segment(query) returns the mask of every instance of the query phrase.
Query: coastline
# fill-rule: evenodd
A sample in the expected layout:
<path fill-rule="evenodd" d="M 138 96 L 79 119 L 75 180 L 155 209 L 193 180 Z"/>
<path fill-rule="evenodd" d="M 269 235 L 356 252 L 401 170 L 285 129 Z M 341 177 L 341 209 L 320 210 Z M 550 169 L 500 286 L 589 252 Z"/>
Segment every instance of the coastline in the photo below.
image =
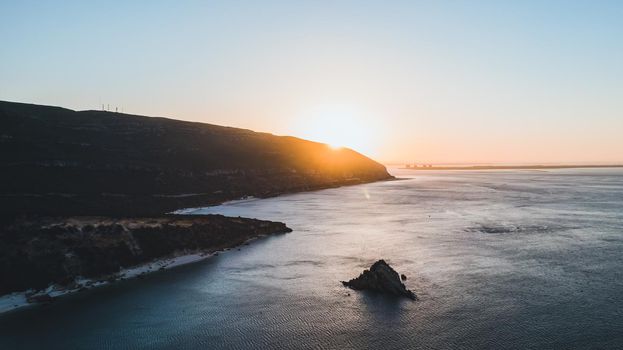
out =
<path fill-rule="evenodd" d="M 446 166 L 414 167 L 402 167 L 398 169 L 403 170 L 424 171 L 439 170 L 537 170 L 560 169 L 580 169 L 603 168 L 623 168 L 623 165 L 539 165 L 497 166 Z"/>
<path fill-rule="evenodd" d="M 131 279 L 139 278 L 145 275 L 203 261 L 220 254 L 247 244 L 253 241 L 276 233 L 263 234 L 252 237 L 241 243 L 221 249 L 212 251 L 206 251 L 161 258 L 145 263 L 122 269 L 118 272 L 113 274 L 101 276 L 95 279 L 89 278 L 77 278 L 70 286 L 64 286 L 56 284 L 51 284 L 47 288 L 39 290 L 29 290 L 2 295 L 0 295 L 0 316 L 6 313 L 29 307 L 34 307 L 52 302 L 57 298 L 108 285 Z"/>
<path fill-rule="evenodd" d="M 28 301 L 29 298 L 43 298 L 47 299 L 46 295 L 53 298 L 46 302 L 50 302 L 55 298 L 73 294 L 88 289 L 96 288 L 107 285 L 127 279 L 136 278 L 142 275 L 158 271 L 201 261 L 213 256 L 216 253 L 196 253 L 169 258 L 165 258 L 125 269 L 123 269 L 116 274 L 111 276 L 102 276 L 102 279 L 77 279 L 71 287 L 66 287 L 53 284 L 42 290 L 38 291 L 30 290 L 22 292 L 17 292 L 0 296 L 0 315 L 4 313 L 30 306 L 34 306 L 42 304 L 47 301 L 37 302 Z"/>
<path fill-rule="evenodd" d="M 269 233 L 260 233 L 247 238 L 240 242 L 214 249 L 207 249 L 197 252 L 160 258 L 133 266 L 121 269 L 117 272 L 92 278 L 85 278 L 81 277 L 74 279 L 71 283 L 63 285 L 53 283 L 42 289 L 32 289 L 0 295 L 0 315 L 27 307 L 31 307 L 51 302 L 56 298 L 107 285 L 127 279 L 139 278 L 143 275 L 184 265 L 202 261 L 220 253 L 245 245 L 254 240 L 273 234 L 283 233 L 283 230 Z M 297 193 L 319 191 L 334 188 L 357 185 L 373 182 L 400 180 L 391 175 L 387 178 L 374 181 L 351 180 L 344 183 L 307 189 L 300 191 L 289 191 L 265 197 L 246 196 L 238 199 L 222 201 L 211 206 L 223 205 Z M 200 219 L 206 215 L 197 215 L 193 213 L 197 210 L 206 206 L 199 207 L 187 207 L 175 210 L 160 216 L 172 219 L 178 218 L 192 221 Z M 96 218 L 112 222 L 126 219 L 105 216 Z M 62 218 L 63 225 L 69 225 L 72 221 L 81 217 Z M 219 215 L 215 215 L 229 220 L 244 220 L 263 221 L 254 219 L 226 217 Z M 292 231 L 285 224 L 279 223 L 288 230 Z M 153 218 L 142 218 L 142 220 L 154 219 Z"/>
<path fill-rule="evenodd" d="M 264 236 L 292 232 L 285 224 L 278 222 L 218 215 L 164 215 L 159 217 L 139 218 L 82 217 L 25 219 L 11 226 L 4 227 L 1 233 L 8 243 L 3 247 L 4 252 L 0 258 L 6 264 L 18 271 L 31 271 L 20 273 L 4 270 L 2 274 L 4 292 L 0 296 L 0 314 L 25 307 L 52 302 L 56 298 L 151 273 L 201 261 L 225 251 L 234 249 Z M 33 271 L 32 260 L 40 260 L 39 253 L 48 262 Z M 22 241 L 15 240 L 23 237 Z"/>
<path fill-rule="evenodd" d="M 259 200 L 285 196 L 327 190 L 344 187 L 363 185 L 377 182 L 398 181 L 406 180 L 406 178 L 402 178 L 391 175 L 389 177 L 372 181 L 347 182 L 335 185 L 315 187 L 298 191 L 287 191 L 273 194 L 266 196 L 256 196 L 250 195 L 235 199 L 221 201 L 215 204 L 199 206 L 189 206 L 167 212 L 167 214 L 178 215 L 197 215 L 196 212 L 202 208 L 236 204 Z"/>

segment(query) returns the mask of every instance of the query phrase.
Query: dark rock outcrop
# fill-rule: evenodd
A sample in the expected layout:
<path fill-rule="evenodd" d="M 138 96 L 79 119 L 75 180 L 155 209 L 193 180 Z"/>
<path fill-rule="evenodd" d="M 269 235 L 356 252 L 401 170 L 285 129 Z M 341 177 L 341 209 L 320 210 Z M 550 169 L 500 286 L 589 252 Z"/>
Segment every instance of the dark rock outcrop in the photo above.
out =
<path fill-rule="evenodd" d="M 364 270 L 362 274 L 358 277 L 349 281 L 342 281 L 344 286 L 357 290 L 369 290 L 391 295 L 405 297 L 414 300 L 418 297 L 411 291 L 406 288 L 397 272 L 383 260 L 379 260 L 371 266 L 369 270 Z"/>

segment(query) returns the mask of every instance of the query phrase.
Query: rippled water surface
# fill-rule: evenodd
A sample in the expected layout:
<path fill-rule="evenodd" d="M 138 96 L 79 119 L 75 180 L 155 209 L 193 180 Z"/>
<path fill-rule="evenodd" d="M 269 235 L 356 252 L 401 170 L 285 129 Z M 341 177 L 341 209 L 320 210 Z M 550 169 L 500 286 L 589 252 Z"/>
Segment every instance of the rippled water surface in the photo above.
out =
<path fill-rule="evenodd" d="M 393 173 L 409 179 L 234 203 L 195 211 L 284 221 L 295 231 L 290 234 L 270 237 L 201 262 L 72 296 L 45 307 L 33 308 L 0 316 L 0 348 L 118 349 L 223 348 L 241 349 L 264 348 L 402 348 L 623 348 L 623 170 L 589 169 L 584 170 L 456 172 Z M 419 301 L 389 299 L 382 296 L 349 291 L 338 282 L 353 277 L 381 257 L 410 278 L 405 284 L 419 295 Z"/>

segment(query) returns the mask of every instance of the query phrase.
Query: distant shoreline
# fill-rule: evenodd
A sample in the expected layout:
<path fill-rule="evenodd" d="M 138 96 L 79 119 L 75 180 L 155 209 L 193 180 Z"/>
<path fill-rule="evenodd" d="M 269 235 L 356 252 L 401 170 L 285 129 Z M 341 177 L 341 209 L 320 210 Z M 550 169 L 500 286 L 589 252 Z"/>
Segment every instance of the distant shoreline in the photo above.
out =
<path fill-rule="evenodd" d="M 480 166 L 432 166 L 426 167 L 422 166 L 418 167 L 404 167 L 398 168 L 404 170 L 426 171 L 435 170 L 535 170 L 558 169 L 590 168 L 623 168 L 623 164 L 621 165 L 527 165 L 505 166 L 496 166 L 492 165 Z"/>

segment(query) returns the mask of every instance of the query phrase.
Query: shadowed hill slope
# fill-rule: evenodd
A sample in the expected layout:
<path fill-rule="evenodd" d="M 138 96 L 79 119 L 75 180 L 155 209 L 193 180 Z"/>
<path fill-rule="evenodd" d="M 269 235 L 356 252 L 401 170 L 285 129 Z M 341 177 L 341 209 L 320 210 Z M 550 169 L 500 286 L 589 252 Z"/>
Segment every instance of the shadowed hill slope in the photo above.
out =
<path fill-rule="evenodd" d="M 334 150 L 323 144 L 286 136 L 279 136 L 247 130 L 200 123 L 99 111 L 74 111 L 62 108 L 0 101 L 0 198 L 4 215 L 29 214 L 54 215 L 152 215 L 182 207 L 213 204 L 246 196 L 267 197 L 285 193 L 375 181 L 391 178 L 384 166 L 350 149 Z"/>

